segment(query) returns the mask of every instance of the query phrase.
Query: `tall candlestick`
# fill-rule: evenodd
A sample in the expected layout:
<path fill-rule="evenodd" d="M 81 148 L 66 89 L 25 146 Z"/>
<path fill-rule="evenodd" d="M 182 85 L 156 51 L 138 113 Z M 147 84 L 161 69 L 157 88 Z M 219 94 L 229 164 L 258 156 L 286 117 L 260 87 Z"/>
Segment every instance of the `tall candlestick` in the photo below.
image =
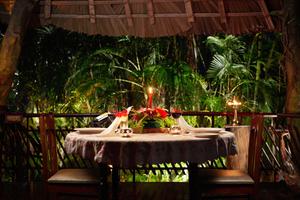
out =
<path fill-rule="evenodd" d="M 232 101 L 230 101 L 227 103 L 230 107 L 231 105 L 234 110 L 234 114 L 233 123 L 232 125 L 238 125 L 239 123 L 237 115 L 237 110 L 239 107 L 240 105 L 241 107 L 241 102 L 238 101 L 235 96 L 234 96 Z"/>
<path fill-rule="evenodd" d="M 153 89 L 154 88 L 150 87 L 148 89 L 148 103 L 147 107 L 150 108 L 152 108 L 152 102 L 153 98 L 152 100 L 153 96 Z"/>

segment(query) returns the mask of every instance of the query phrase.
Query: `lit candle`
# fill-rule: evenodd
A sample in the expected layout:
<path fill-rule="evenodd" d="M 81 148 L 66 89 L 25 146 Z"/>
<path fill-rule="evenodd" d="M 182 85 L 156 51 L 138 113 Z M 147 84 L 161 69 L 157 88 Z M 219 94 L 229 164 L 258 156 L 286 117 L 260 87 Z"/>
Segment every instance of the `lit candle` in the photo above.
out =
<path fill-rule="evenodd" d="M 154 88 L 150 87 L 148 89 L 148 106 L 146 107 L 151 108 L 152 108 L 152 103 L 153 93 L 153 89 Z"/>
<path fill-rule="evenodd" d="M 241 105 L 241 102 L 238 101 L 234 95 L 232 102 L 231 100 L 231 103 L 229 100 L 228 105 L 233 107 L 237 107 Z"/>
<path fill-rule="evenodd" d="M 238 101 L 235 96 L 234 96 L 232 101 L 231 101 L 227 103 L 228 105 L 233 107 L 234 111 L 234 113 L 233 124 L 231 125 L 237 125 L 239 124 L 237 114 L 237 110 L 239 107 L 240 105 L 241 107 L 241 102 Z"/>

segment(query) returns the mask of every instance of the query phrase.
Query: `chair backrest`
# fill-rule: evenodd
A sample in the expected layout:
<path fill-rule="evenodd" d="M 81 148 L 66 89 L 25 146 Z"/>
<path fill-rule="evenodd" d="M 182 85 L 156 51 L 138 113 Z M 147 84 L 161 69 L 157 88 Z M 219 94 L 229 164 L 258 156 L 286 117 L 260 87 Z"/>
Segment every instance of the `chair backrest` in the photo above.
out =
<path fill-rule="evenodd" d="M 262 136 L 264 129 L 264 119 L 263 115 L 256 115 L 252 117 L 251 126 L 250 140 L 249 143 L 248 172 L 255 182 L 256 183 L 260 182 L 261 168 L 261 164 L 260 162 L 262 150 Z"/>
<path fill-rule="evenodd" d="M 56 135 L 54 118 L 53 114 L 41 114 L 39 118 L 40 137 L 42 153 L 42 172 L 44 181 L 45 181 L 51 176 L 58 171 L 57 156 L 57 150 Z"/>

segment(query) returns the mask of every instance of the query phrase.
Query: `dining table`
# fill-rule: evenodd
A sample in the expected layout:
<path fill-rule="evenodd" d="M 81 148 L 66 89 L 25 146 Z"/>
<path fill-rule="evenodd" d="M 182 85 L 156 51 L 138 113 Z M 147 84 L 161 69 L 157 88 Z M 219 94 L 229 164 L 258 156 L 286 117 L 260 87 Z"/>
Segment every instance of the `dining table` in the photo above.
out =
<path fill-rule="evenodd" d="M 135 133 L 122 137 L 125 135 L 115 133 L 103 135 L 101 133 L 102 129 L 91 133 L 78 130 L 68 133 L 64 141 L 65 149 L 67 154 L 75 154 L 80 156 L 85 159 L 93 159 L 95 162 L 112 166 L 113 185 L 117 185 L 119 180 L 118 169 L 123 168 L 130 168 L 135 167 L 138 165 L 147 165 L 165 163 L 174 163 L 187 162 L 191 166 L 196 166 L 207 161 L 211 161 L 220 157 L 237 154 L 237 147 L 235 141 L 235 135 L 231 132 L 225 131 L 219 131 L 214 133 L 209 131 L 190 133 L 177 134 L 161 133 Z M 189 171 L 189 177 L 191 181 L 193 178 L 193 172 Z"/>

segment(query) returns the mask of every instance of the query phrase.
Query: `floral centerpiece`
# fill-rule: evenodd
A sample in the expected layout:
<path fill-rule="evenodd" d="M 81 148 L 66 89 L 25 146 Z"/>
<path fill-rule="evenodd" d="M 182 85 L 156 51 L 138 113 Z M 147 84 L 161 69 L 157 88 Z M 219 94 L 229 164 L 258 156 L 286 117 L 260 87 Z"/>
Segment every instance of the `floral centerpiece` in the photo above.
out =
<path fill-rule="evenodd" d="M 133 111 L 134 113 L 132 117 L 132 120 L 136 123 L 136 127 L 151 128 L 157 128 L 164 127 L 165 121 L 165 119 L 168 117 L 168 113 L 166 109 L 160 108 L 158 107 L 153 109 L 151 108 L 140 108 L 139 110 L 135 111 Z"/>
<path fill-rule="evenodd" d="M 169 127 L 172 122 L 171 121 L 173 120 L 169 120 L 168 115 L 169 115 L 167 110 L 163 108 L 157 107 L 152 108 L 154 90 L 152 87 L 148 87 L 147 95 L 148 99 L 147 106 L 146 108 L 141 108 L 138 110 L 133 110 L 133 114 L 131 116 L 131 127 L 137 128 L 140 129 L 139 132 L 164 132 L 168 130 L 162 128 Z"/>

